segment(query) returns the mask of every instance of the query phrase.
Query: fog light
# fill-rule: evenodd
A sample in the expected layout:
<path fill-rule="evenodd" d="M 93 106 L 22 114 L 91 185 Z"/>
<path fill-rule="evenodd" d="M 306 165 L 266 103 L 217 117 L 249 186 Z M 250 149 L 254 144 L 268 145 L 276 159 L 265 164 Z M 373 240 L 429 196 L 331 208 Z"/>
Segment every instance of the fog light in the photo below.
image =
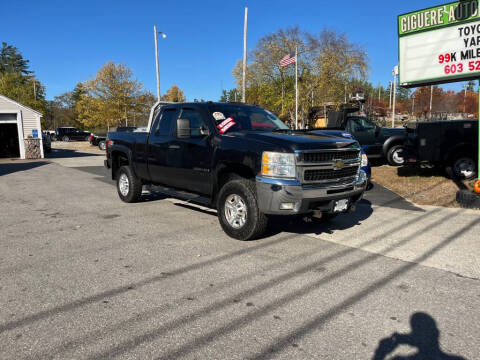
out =
<path fill-rule="evenodd" d="M 295 203 L 281 203 L 280 206 L 280 210 L 294 210 L 295 208 Z"/>

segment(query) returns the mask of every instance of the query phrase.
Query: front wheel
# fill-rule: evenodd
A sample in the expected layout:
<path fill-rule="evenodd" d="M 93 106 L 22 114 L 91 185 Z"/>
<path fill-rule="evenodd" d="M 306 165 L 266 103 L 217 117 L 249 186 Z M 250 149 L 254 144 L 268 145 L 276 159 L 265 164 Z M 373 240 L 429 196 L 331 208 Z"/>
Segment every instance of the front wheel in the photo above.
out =
<path fill-rule="evenodd" d="M 391 166 L 402 166 L 404 163 L 404 147 L 401 145 L 396 145 L 389 149 L 389 150 L 387 154 L 387 158 L 388 162 Z"/>
<path fill-rule="evenodd" d="M 217 208 L 219 221 L 222 228 L 227 235 L 235 239 L 244 241 L 256 239 L 263 235 L 268 225 L 268 217 L 259 210 L 257 201 L 255 185 L 254 182 L 246 179 L 231 180 L 223 186 L 219 194 Z"/>
<path fill-rule="evenodd" d="M 63 136 L 62 141 L 67 142 L 71 141 L 70 140 L 68 136 Z"/>
<path fill-rule="evenodd" d="M 141 197 L 142 191 L 142 184 L 141 180 L 136 177 L 129 166 L 123 166 L 118 170 L 117 177 L 117 189 L 119 196 L 121 200 L 127 203 L 134 203 L 139 201 Z"/>
<path fill-rule="evenodd" d="M 99 149 L 104 151 L 106 148 L 105 141 L 103 140 L 101 141 L 100 141 L 98 145 L 99 147 Z"/>
<path fill-rule="evenodd" d="M 473 157 L 467 154 L 458 154 L 453 158 L 452 164 L 453 176 L 458 179 L 464 179 L 469 180 L 474 178 L 476 173 L 476 162 Z"/>

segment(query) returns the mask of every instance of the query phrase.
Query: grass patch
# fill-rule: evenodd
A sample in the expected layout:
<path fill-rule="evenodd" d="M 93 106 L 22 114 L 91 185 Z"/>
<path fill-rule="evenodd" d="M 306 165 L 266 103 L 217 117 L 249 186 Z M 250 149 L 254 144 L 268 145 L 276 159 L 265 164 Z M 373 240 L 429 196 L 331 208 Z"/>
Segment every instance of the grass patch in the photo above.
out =
<path fill-rule="evenodd" d="M 391 190 L 415 204 L 422 205 L 431 205 L 457 208 L 460 207 L 456 200 L 456 194 L 459 189 L 473 189 L 473 185 L 474 181 L 456 181 L 446 178 L 444 172 L 438 169 L 422 169 L 415 167 L 402 167 L 398 168 L 385 165 L 378 167 L 372 167 L 372 180 L 377 183 Z"/>

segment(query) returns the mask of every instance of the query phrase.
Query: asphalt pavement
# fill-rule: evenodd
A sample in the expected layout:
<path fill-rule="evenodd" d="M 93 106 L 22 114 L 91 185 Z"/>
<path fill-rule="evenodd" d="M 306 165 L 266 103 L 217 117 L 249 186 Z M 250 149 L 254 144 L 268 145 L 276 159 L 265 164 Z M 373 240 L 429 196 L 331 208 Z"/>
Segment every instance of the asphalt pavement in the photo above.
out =
<path fill-rule="evenodd" d="M 444 359 L 445 353 L 469 359 L 480 359 L 480 338 L 478 334 L 480 319 L 480 219 L 478 211 L 417 206 L 377 185 L 369 192 L 353 214 L 342 215 L 327 224 L 304 224 L 276 219 L 267 238 L 250 242 L 230 240 L 221 230 L 214 210 L 157 194 L 145 194 L 144 201 L 137 204 L 122 204 L 103 166 L 103 155 L 95 151 L 74 157 L 58 152 L 47 162 L 0 162 L 0 203 L 2 207 L 0 244 L 0 359 L 387 359 L 419 353 L 421 359 Z"/>

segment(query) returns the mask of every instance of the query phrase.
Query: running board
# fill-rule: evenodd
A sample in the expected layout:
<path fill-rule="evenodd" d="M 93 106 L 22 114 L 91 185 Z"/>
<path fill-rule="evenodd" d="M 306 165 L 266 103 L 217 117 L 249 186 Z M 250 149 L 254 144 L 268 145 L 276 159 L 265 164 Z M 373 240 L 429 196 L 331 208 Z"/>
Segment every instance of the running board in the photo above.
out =
<path fill-rule="evenodd" d="M 179 199 L 187 202 L 191 202 L 197 204 L 207 207 L 211 207 L 211 199 L 207 197 L 181 190 L 177 190 L 161 186 L 151 185 L 144 187 L 151 192 L 156 192 L 161 193 L 167 196 Z"/>

